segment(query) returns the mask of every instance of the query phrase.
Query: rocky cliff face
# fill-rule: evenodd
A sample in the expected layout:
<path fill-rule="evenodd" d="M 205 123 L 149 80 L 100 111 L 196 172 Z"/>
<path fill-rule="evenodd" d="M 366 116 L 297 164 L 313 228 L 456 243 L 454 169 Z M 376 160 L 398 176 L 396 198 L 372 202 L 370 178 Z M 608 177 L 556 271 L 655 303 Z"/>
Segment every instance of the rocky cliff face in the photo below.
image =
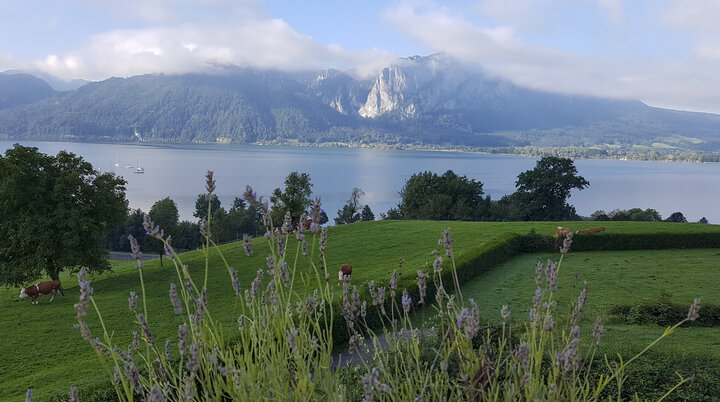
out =
<path fill-rule="evenodd" d="M 361 116 L 367 118 L 376 118 L 382 116 L 392 116 L 402 120 L 414 118 L 428 112 L 455 110 L 458 105 L 458 101 L 468 97 L 473 97 L 480 91 L 484 81 L 481 74 L 470 74 L 465 70 L 459 68 L 449 59 L 441 55 L 435 55 L 426 57 L 415 56 L 398 62 L 385 68 L 376 79 L 365 102 L 357 113 Z"/>
<path fill-rule="evenodd" d="M 356 116 L 358 111 L 367 97 L 369 82 L 361 81 L 354 78 L 347 74 L 335 69 L 329 69 L 316 74 L 306 83 L 308 91 L 317 98 L 324 104 L 328 105 L 333 109 L 345 115 Z"/>

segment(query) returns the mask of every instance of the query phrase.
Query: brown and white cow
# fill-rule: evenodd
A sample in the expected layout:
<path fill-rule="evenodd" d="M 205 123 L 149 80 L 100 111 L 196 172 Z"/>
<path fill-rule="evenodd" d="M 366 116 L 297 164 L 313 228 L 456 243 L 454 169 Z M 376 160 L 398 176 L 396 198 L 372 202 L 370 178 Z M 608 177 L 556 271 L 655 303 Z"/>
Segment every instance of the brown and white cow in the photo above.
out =
<path fill-rule="evenodd" d="M 603 227 L 592 227 L 594 228 L 583 229 L 585 230 L 580 230 L 575 233 L 579 234 L 586 234 L 599 233 L 605 231 L 605 228 Z"/>
<path fill-rule="evenodd" d="M 26 288 L 20 290 L 19 300 L 28 297 L 30 298 L 32 304 L 38 304 L 38 299 L 40 295 L 46 295 L 51 294 L 52 296 L 50 302 L 53 301 L 55 296 L 59 293 L 64 296 L 64 293 L 61 284 L 59 280 L 54 280 L 50 281 L 39 282 Z"/>
<path fill-rule="evenodd" d="M 561 227 L 557 227 L 556 230 L 556 235 L 555 233 L 554 237 L 557 238 L 561 236 L 566 236 L 572 232 L 569 228 Z"/>
<path fill-rule="evenodd" d="M 347 277 L 349 281 L 352 274 L 352 267 L 351 265 L 346 263 L 341 266 L 338 272 L 338 283 L 342 282 L 344 279 L 344 277 Z"/>

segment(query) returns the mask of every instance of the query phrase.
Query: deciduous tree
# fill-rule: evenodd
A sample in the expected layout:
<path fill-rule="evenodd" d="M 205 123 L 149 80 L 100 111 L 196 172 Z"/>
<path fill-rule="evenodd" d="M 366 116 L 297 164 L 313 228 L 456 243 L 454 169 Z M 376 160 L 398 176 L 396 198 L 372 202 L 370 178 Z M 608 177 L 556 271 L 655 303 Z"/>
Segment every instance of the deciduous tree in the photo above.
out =
<path fill-rule="evenodd" d="M 682 223 L 687 223 L 687 220 L 681 212 L 673 212 L 666 220 L 667 222 Z"/>
<path fill-rule="evenodd" d="M 0 248 L 0 284 L 19 285 L 38 278 L 44 274 L 55 280 L 63 270 L 85 267 L 90 271 L 100 272 L 111 269 L 105 248 L 106 233 L 125 219 L 128 204 L 125 195 L 125 180 L 111 173 L 101 173 L 82 158 L 66 151 L 61 151 L 55 156 L 45 155 L 33 147 L 17 145 L 6 151 L 4 156 L 0 156 Z"/>
<path fill-rule="evenodd" d="M 528 220 L 560 220 L 577 219 L 576 209 L 567 203 L 571 190 L 576 189 L 582 190 L 588 186 L 589 182 L 579 175 L 571 159 L 548 156 L 540 159 L 533 170 L 529 170 L 519 174 L 516 183 L 516 200 L 522 207 L 524 218 Z"/>
<path fill-rule="evenodd" d="M 487 206 L 483 197 L 483 183 L 455 174 L 451 169 L 440 176 L 431 172 L 426 172 L 415 174 L 409 178 L 400 193 L 402 202 L 398 205 L 399 214 L 405 219 L 456 220 L 480 220 L 487 212 Z M 390 211 L 388 211 L 388 218 L 392 219 Z"/>
<path fill-rule="evenodd" d="M 338 217 L 334 218 L 336 225 L 347 224 L 357 222 L 361 220 L 360 210 L 361 210 L 360 198 L 365 194 L 360 188 L 353 188 L 350 198 L 346 203 L 341 210 L 338 210 Z"/>
<path fill-rule="evenodd" d="M 207 192 L 202 194 L 198 194 L 195 205 L 195 210 L 193 216 L 200 220 L 204 219 L 208 220 L 208 201 Z M 212 217 L 214 218 L 215 214 L 221 207 L 221 203 L 217 196 L 216 197 L 213 193 L 212 197 L 211 210 Z"/>
<path fill-rule="evenodd" d="M 285 213 L 290 212 L 293 224 L 297 224 L 301 215 L 312 205 L 311 195 L 312 195 L 310 179 L 309 174 L 305 173 L 291 172 L 285 180 L 285 189 L 284 191 L 279 188 L 276 188 L 270 198 L 272 205 L 270 216 L 273 222 L 273 225 L 278 226 L 282 225 Z"/>
<path fill-rule="evenodd" d="M 176 232 L 179 218 L 179 214 L 177 206 L 173 200 L 167 197 L 154 203 L 148 214 L 152 220 L 154 224 L 158 226 L 165 231 L 166 235 L 171 235 Z M 149 247 L 159 253 L 161 267 L 162 265 L 162 257 L 164 253 L 163 243 L 158 240 L 149 236 L 144 237 L 148 243 L 149 241 Z"/>

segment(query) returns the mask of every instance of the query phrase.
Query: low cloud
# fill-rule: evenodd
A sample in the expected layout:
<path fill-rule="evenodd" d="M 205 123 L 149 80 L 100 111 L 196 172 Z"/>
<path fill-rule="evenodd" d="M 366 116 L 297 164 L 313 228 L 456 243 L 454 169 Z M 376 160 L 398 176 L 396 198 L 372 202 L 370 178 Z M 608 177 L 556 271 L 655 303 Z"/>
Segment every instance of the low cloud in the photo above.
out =
<path fill-rule="evenodd" d="M 640 56 L 636 58 L 586 54 L 578 54 L 560 49 L 527 44 L 518 33 L 515 25 L 502 23 L 495 25 L 473 23 L 464 16 L 452 13 L 445 8 L 428 3 L 405 2 L 385 11 L 384 18 L 402 32 L 421 41 L 432 50 L 445 52 L 467 62 L 475 63 L 489 73 L 508 79 L 519 85 L 545 91 L 617 98 L 638 99 L 655 106 L 720 113 L 720 82 L 714 73 L 718 68 L 720 48 L 701 44 L 686 51 L 697 56 L 683 60 L 674 60 L 669 57 L 663 60 L 644 60 Z M 619 24 L 626 18 L 620 1 L 601 1 L 592 7 L 600 7 L 608 11 L 612 24 Z M 513 21 L 510 15 L 495 12 L 493 20 Z M 548 2 L 525 0 L 527 6 L 538 6 Z M 538 20 L 530 22 L 522 20 L 531 27 L 537 26 Z M 544 24 L 554 24 L 546 14 Z M 713 29 L 710 23 L 702 29 Z M 700 10 L 692 9 L 692 16 Z"/>
<path fill-rule="evenodd" d="M 0 72 L 8 70 L 13 70 L 17 69 L 19 70 L 27 68 L 27 63 L 22 62 L 14 58 L 12 55 L 4 53 L 0 53 Z"/>
<path fill-rule="evenodd" d="M 218 66 L 235 66 L 289 70 L 316 70 L 330 67 L 355 71 L 360 75 L 374 74 L 383 66 L 397 58 L 394 54 L 376 49 L 349 51 L 338 45 L 318 45 L 310 36 L 299 33 L 281 19 L 244 20 L 233 25 L 201 24 L 184 24 L 176 27 L 110 31 L 94 36 L 80 48 L 66 54 L 53 54 L 35 62 L 35 67 L 45 72 L 64 78 L 102 79 L 111 76 L 127 76 L 148 73 L 178 73 L 210 71 Z"/>

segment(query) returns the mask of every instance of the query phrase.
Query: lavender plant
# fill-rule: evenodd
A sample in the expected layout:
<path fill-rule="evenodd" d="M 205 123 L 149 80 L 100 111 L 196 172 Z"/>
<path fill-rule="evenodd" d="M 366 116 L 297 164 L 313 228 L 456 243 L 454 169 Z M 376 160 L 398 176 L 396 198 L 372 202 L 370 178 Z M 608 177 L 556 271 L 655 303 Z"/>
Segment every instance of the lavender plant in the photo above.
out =
<path fill-rule="evenodd" d="M 669 328 L 644 350 L 627 360 L 614 364 L 604 357 L 605 371 L 592 377 L 590 368 L 605 330 L 598 316 L 592 337 L 581 337 L 580 319 L 589 294 L 586 283 L 569 313 L 563 313 L 556 300 L 559 270 L 572 242 L 571 235 L 565 239 L 558 262 L 538 263 L 535 271 L 536 289 L 528 319 L 521 324 L 512 324 L 508 305 L 499 311 L 503 326 L 498 335 L 482 324 L 477 303 L 470 298 L 466 304 L 461 292 L 450 229 L 444 231 L 433 254 L 432 271 L 417 270 L 417 298 L 407 289 L 400 289 L 400 271 L 396 268 L 386 284 L 368 283 L 369 300 L 363 300 L 359 290 L 345 276 L 341 296 L 332 289 L 324 267 L 328 230 L 319 226 L 320 202 L 317 198 L 310 215 L 311 242 L 306 241 L 305 215 L 293 229 L 287 216 L 278 228 L 272 224 L 267 203 L 248 187 L 243 197 L 262 213 L 270 252 L 248 288 L 241 285 L 237 273 L 211 238 L 211 221 L 203 222 L 205 269 L 201 287 L 171 245 L 171 239 L 146 216 L 144 226 L 146 233 L 162 242 L 177 274 L 177 284 L 171 283 L 169 295 L 173 313 L 183 317 L 175 340 L 156 341 L 149 323 L 140 248 L 134 238 L 129 238 L 140 280 L 140 294 L 131 293 L 127 305 L 137 320 L 132 343 L 125 349 L 118 346 L 106 328 L 84 269 L 77 275 L 81 298 L 75 306 L 79 331 L 108 369 L 120 401 L 203 400 L 345 400 L 352 391 L 338 373 L 339 359 L 332 354 L 335 313 L 344 320 L 349 336 L 349 348 L 360 358 L 354 369 L 361 373 L 357 386 L 364 399 L 431 401 L 454 400 L 594 400 L 605 398 L 612 383 L 620 391 L 627 366 L 686 321 L 698 318 L 699 299 L 691 307 L 687 319 Z M 207 284 L 210 250 L 214 248 L 226 267 L 239 309 L 235 333 L 227 337 L 221 324 L 213 319 L 207 297 Z M 415 328 L 410 318 L 416 308 L 426 308 L 432 305 L 439 319 L 433 328 Z M 101 336 L 94 336 L 86 320 L 89 307 L 96 314 Z M 286 261 L 289 237 L 293 231 L 297 242 L 294 261 Z M 371 308 L 379 316 L 382 328 L 373 328 L 366 321 Z M 308 294 L 297 293 L 297 282 L 314 283 L 314 290 Z M 205 177 L 209 200 L 216 188 L 212 171 Z M 307 258 L 311 272 L 297 272 L 298 258 Z M 244 236 L 242 244 L 248 257 L 252 257 L 252 241 Z M 444 288 L 443 274 L 449 269 L 453 289 Z M 427 299 L 428 287 L 434 287 L 435 303 Z M 681 378 L 668 394 L 688 379 Z M 208 217 L 212 216 L 212 203 L 208 203 Z"/>

